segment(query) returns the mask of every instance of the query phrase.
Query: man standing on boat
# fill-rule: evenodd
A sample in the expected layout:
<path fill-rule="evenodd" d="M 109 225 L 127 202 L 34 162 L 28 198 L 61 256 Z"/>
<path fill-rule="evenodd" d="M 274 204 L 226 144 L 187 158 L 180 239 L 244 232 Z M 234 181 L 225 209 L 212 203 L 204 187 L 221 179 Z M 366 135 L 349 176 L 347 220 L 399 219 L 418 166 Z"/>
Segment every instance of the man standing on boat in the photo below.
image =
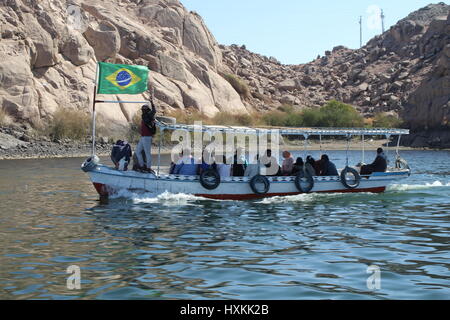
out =
<path fill-rule="evenodd" d="M 153 99 L 153 93 L 151 96 L 151 104 L 152 110 L 148 104 L 143 105 L 141 109 L 142 110 L 141 133 L 141 137 L 136 149 L 136 153 L 140 168 L 140 171 L 154 173 L 154 172 L 151 168 L 152 159 L 151 152 L 152 140 L 153 136 L 156 132 L 156 125 L 155 120 L 156 108 Z M 144 151 L 146 160 L 144 164 L 142 152 Z"/>

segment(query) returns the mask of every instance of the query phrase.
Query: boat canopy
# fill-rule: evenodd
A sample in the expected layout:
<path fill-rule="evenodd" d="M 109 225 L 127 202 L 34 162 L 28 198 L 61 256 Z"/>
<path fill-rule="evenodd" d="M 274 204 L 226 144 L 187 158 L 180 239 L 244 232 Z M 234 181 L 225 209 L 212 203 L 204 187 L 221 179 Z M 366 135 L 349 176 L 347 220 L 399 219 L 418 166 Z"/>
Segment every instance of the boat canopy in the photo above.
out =
<path fill-rule="evenodd" d="M 228 126 L 206 125 L 167 124 L 162 122 L 158 122 L 158 126 L 163 130 L 180 130 L 202 132 L 215 132 L 239 134 L 251 135 L 252 134 L 259 135 L 277 133 L 282 135 L 299 136 L 303 136 L 307 137 L 312 136 L 355 136 L 353 135 L 376 136 L 409 135 L 409 130 L 405 129 L 392 129 L 374 128 L 370 129 L 366 128 L 303 128 L 281 127 L 264 127 L 256 128 L 250 127 Z"/>

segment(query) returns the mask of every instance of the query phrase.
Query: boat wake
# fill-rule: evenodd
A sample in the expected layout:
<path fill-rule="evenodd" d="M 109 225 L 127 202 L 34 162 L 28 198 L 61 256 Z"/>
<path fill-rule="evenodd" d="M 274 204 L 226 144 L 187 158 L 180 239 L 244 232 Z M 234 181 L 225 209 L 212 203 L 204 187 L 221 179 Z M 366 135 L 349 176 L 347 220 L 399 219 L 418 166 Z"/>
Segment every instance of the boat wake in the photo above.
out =
<path fill-rule="evenodd" d="M 316 202 L 325 203 L 339 199 L 349 199 L 360 198 L 362 197 L 367 198 L 367 196 L 375 196 L 378 194 L 372 193 L 362 193 L 316 193 L 302 194 L 291 196 L 286 196 L 266 198 L 257 203 L 264 204 L 272 204 L 295 203 L 299 202 L 304 203 L 311 203 Z"/>
<path fill-rule="evenodd" d="M 367 199 L 367 197 L 376 197 L 383 196 L 383 192 L 382 194 L 372 193 L 310 193 L 308 194 L 301 194 L 292 196 L 276 197 L 262 199 L 257 203 L 264 204 L 272 204 L 295 203 L 299 202 L 304 203 L 320 202 L 322 203 L 339 200 L 359 200 L 362 198 Z M 418 184 L 395 184 L 388 187 L 384 195 L 388 195 L 390 193 L 404 192 L 406 193 L 412 191 L 433 190 L 445 188 L 445 189 L 450 188 L 450 183 L 444 183 L 440 181 L 436 181 L 432 183 Z"/>
<path fill-rule="evenodd" d="M 450 187 L 450 182 L 448 183 L 443 183 L 440 181 L 436 181 L 432 183 L 418 184 L 394 184 L 390 186 L 387 188 L 387 192 L 409 191 L 422 190 L 432 189 L 437 188 L 445 188 Z"/>
<path fill-rule="evenodd" d="M 193 201 L 206 200 L 205 198 L 197 197 L 193 195 L 187 194 L 176 194 L 168 192 L 165 192 L 161 194 L 157 194 L 146 192 L 145 193 L 133 192 L 126 190 L 121 190 L 116 193 L 109 198 L 112 199 L 123 199 L 132 200 L 136 204 L 157 203 L 161 203 L 171 205 L 184 205 L 189 203 Z"/>
<path fill-rule="evenodd" d="M 188 194 L 175 194 L 168 192 L 164 192 L 164 193 L 151 197 L 145 195 L 138 197 L 133 198 L 134 203 L 138 204 L 143 203 L 161 203 L 175 205 L 183 205 L 193 201 L 206 200 L 203 198 Z"/>
<path fill-rule="evenodd" d="M 127 190 L 120 190 L 109 198 L 111 199 L 124 199 L 133 201 L 136 204 L 151 204 L 158 203 L 168 205 L 185 205 L 197 201 L 219 201 L 223 202 L 223 200 L 213 200 L 188 194 L 178 193 L 178 194 L 167 192 L 160 194 L 134 192 Z M 256 202 L 260 204 L 271 204 L 294 203 L 298 202 L 307 203 L 318 201 L 325 202 L 340 199 L 358 198 L 372 196 L 378 196 L 378 194 L 370 193 L 350 193 L 346 194 L 340 193 L 311 193 L 307 194 L 302 194 L 291 196 L 282 196 L 265 198 Z M 395 184 L 388 187 L 385 194 L 390 193 L 417 191 L 450 187 L 450 182 L 446 183 L 440 181 L 436 181 L 432 183 L 418 184 Z"/>

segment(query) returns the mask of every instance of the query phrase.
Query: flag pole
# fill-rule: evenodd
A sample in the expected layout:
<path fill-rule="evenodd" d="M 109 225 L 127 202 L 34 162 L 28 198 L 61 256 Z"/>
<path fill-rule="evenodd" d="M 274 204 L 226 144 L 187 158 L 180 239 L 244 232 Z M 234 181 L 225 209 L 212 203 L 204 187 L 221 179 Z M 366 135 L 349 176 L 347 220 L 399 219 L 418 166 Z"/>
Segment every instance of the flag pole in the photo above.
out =
<path fill-rule="evenodd" d="M 97 62 L 96 69 L 96 73 L 94 86 L 93 103 L 92 125 L 92 156 L 95 156 L 95 151 L 96 129 L 96 98 L 97 94 L 98 76 L 98 68 L 99 70 L 98 63 Z"/>

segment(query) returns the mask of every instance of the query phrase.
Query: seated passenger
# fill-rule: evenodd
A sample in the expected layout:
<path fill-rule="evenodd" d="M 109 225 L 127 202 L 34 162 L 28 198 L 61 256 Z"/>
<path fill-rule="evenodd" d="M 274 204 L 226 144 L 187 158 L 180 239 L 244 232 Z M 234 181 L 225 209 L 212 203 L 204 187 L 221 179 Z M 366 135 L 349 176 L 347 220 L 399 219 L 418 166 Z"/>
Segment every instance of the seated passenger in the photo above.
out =
<path fill-rule="evenodd" d="M 235 153 L 235 154 L 233 158 L 232 172 L 232 176 L 240 177 L 244 176 L 245 170 L 247 166 L 247 162 L 244 155 L 242 154 L 243 152 L 242 148 L 238 148 Z"/>
<path fill-rule="evenodd" d="M 260 172 L 260 163 L 258 162 L 259 156 L 260 155 L 256 155 L 254 161 L 254 163 L 250 163 L 247 167 L 244 174 L 245 177 L 249 177 L 250 179 L 259 174 Z"/>
<path fill-rule="evenodd" d="M 296 160 L 296 161 L 293 166 L 293 169 L 291 173 L 292 176 L 295 176 L 304 169 L 304 162 L 302 158 L 300 157 L 299 156 Z"/>
<path fill-rule="evenodd" d="M 306 164 L 305 168 L 309 167 L 312 168 L 313 174 L 314 172 L 313 176 L 320 176 L 321 172 L 321 161 L 315 161 L 315 159 L 311 156 L 307 156 L 307 161 L 306 159 L 307 166 Z M 308 165 L 309 163 L 309 166 Z"/>
<path fill-rule="evenodd" d="M 118 140 L 114 146 L 113 147 L 111 153 L 111 159 L 115 166 L 115 168 L 121 171 L 127 171 L 128 165 L 131 159 L 132 153 L 131 147 L 127 141 Z"/>
<path fill-rule="evenodd" d="M 201 161 L 201 164 L 198 165 L 198 175 L 200 175 L 205 171 L 211 168 L 211 163 L 210 165 L 211 157 L 210 152 L 205 150 L 203 153 Z"/>
<path fill-rule="evenodd" d="M 231 175 L 231 165 L 227 164 L 226 165 L 227 160 L 225 155 L 224 154 L 222 161 L 222 163 L 216 163 L 215 166 L 217 168 L 217 172 L 218 172 L 221 178 L 224 177 L 230 177 Z"/>
<path fill-rule="evenodd" d="M 336 168 L 335 164 L 330 161 L 328 156 L 324 154 L 321 158 L 322 167 L 320 176 L 339 176 L 338 172 Z"/>
<path fill-rule="evenodd" d="M 281 171 L 281 175 L 286 176 L 290 176 L 292 173 L 294 165 L 294 160 L 289 151 L 284 151 L 283 154 L 282 153 L 284 159 L 282 164 Z"/>
<path fill-rule="evenodd" d="M 373 163 L 368 165 L 362 165 L 360 174 L 363 175 L 369 175 L 375 172 L 386 172 L 387 168 L 387 159 L 382 148 L 378 148 L 377 151 L 377 155 Z"/>
<path fill-rule="evenodd" d="M 189 149 L 184 149 L 182 153 L 182 157 L 177 163 L 175 166 L 174 171 L 173 173 L 177 175 L 196 175 L 197 173 L 197 167 L 195 163 L 195 159 L 193 158 Z"/>
<path fill-rule="evenodd" d="M 169 174 L 173 174 L 176 166 L 177 165 L 173 162 L 171 162 L 169 170 Z"/>
<path fill-rule="evenodd" d="M 311 164 L 311 163 L 306 162 L 308 163 L 305 163 L 305 168 L 304 168 L 307 173 L 309 173 L 310 176 L 317 176 L 316 170 L 314 168 Z"/>
<path fill-rule="evenodd" d="M 275 176 L 280 175 L 281 171 L 280 167 L 276 158 L 272 156 L 272 152 L 269 148 L 263 157 L 261 157 L 261 163 L 265 166 L 264 175 L 271 176 Z"/>

